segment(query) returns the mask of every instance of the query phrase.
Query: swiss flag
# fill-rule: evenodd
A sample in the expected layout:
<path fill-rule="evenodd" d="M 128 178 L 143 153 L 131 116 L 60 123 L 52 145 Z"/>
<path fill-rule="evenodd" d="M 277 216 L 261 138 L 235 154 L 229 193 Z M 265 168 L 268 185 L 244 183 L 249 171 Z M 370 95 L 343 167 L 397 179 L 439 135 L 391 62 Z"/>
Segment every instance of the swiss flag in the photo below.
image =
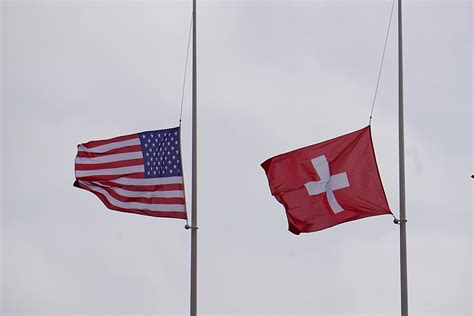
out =
<path fill-rule="evenodd" d="M 362 129 L 324 142 L 288 152 L 269 159 L 261 164 L 267 175 L 272 195 L 285 207 L 290 231 L 295 234 L 318 231 L 341 223 L 377 215 L 391 214 L 382 184 L 376 162 L 371 136 L 370 125 Z"/>

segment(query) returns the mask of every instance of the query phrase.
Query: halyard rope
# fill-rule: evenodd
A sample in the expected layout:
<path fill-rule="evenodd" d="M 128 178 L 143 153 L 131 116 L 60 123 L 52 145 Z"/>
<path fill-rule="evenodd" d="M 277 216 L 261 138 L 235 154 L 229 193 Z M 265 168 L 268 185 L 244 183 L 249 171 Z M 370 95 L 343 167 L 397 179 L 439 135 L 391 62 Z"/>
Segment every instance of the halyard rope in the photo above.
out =
<path fill-rule="evenodd" d="M 377 95 L 380 79 L 383 66 L 384 59 L 387 45 L 390 28 L 392 19 L 395 0 L 392 0 L 392 4 L 389 21 L 386 34 L 384 47 L 381 61 L 378 76 L 373 102 L 370 114 L 369 121 L 369 125 L 371 124 L 372 116 L 373 118 L 373 113 Z"/>

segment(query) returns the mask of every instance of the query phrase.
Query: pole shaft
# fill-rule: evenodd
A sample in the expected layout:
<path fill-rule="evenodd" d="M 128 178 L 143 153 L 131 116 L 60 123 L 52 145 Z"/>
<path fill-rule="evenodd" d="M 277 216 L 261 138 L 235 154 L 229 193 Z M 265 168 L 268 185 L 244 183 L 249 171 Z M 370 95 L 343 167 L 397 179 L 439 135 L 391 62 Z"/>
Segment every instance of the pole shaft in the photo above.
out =
<path fill-rule="evenodd" d="M 190 316 L 197 316 L 197 223 L 197 147 L 197 51 L 196 53 L 197 47 L 196 31 L 197 27 L 196 20 L 196 0 L 193 0 L 193 57 L 192 80 L 192 194 L 191 237 L 191 271 Z"/>
<path fill-rule="evenodd" d="M 404 130 L 404 115 L 403 92 L 403 57 L 402 34 L 402 0 L 398 0 L 398 59 L 399 91 L 399 180 L 400 202 L 400 270 L 401 292 L 401 316 L 408 316 L 408 300 L 407 277 L 407 260 L 406 237 L 406 214 L 405 191 L 405 175 Z"/>

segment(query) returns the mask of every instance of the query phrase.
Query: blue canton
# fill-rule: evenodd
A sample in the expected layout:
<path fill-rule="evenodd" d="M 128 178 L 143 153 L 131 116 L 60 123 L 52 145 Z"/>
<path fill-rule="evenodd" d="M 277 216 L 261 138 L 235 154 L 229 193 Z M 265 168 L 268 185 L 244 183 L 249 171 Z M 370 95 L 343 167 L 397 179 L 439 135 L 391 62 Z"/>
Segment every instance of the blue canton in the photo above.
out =
<path fill-rule="evenodd" d="M 144 161 L 145 178 L 157 178 L 182 176 L 181 163 L 180 140 L 180 127 L 167 129 L 145 132 L 139 134 Z"/>

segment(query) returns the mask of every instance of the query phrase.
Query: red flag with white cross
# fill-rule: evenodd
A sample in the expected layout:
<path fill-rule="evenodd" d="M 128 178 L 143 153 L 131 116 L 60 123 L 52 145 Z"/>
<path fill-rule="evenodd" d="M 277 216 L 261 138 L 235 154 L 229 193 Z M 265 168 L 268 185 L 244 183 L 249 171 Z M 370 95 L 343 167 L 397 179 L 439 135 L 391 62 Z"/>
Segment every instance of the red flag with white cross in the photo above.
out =
<path fill-rule="evenodd" d="M 391 214 L 378 169 L 372 142 L 370 125 L 362 129 L 333 139 L 278 155 L 263 162 L 262 166 L 267 175 L 272 195 L 285 207 L 290 231 L 295 234 L 303 232 L 312 232 L 328 228 L 341 223 L 377 215 Z"/>

